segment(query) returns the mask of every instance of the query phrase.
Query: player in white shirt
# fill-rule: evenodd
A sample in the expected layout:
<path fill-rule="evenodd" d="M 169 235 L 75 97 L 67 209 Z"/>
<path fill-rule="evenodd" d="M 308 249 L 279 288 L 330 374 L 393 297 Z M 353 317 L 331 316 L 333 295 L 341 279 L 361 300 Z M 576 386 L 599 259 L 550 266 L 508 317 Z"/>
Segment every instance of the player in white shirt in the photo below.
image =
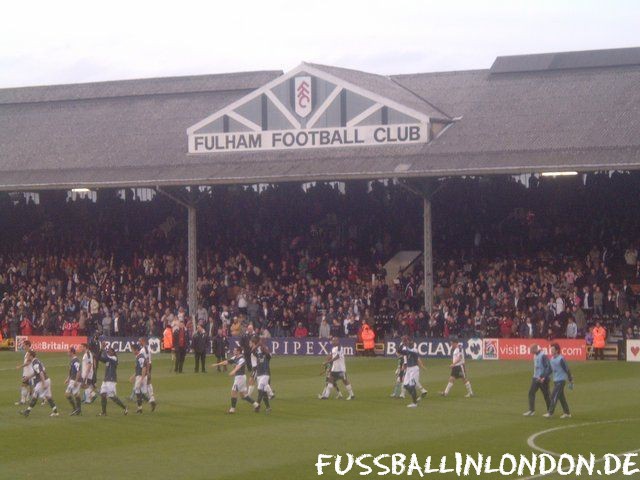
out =
<path fill-rule="evenodd" d="M 447 385 L 444 391 L 439 394 L 443 396 L 447 396 L 452 388 L 454 383 L 457 378 L 462 379 L 466 387 L 467 393 L 465 397 L 469 398 L 474 396 L 470 381 L 467 376 L 467 372 L 465 364 L 465 355 L 463 346 L 459 343 L 457 339 L 451 339 L 452 349 L 452 360 L 450 377 Z"/>
<path fill-rule="evenodd" d="M 155 411 L 156 403 L 153 386 L 151 382 L 152 364 L 151 351 L 146 338 L 144 337 L 139 338 L 139 343 L 141 347 L 141 352 L 144 356 L 147 362 L 147 370 L 146 375 L 143 380 L 142 391 L 143 395 L 147 398 L 151 406 L 151 412 Z"/>
<path fill-rule="evenodd" d="M 95 359 L 93 354 L 89 348 L 87 343 L 81 343 L 80 350 L 83 354 L 81 362 L 81 385 L 84 390 L 85 403 L 91 403 L 98 397 L 94 390 L 95 386 L 93 380 L 94 376 Z"/>
<path fill-rule="evenodd" d="M 16 405 L 24 405 L 30 402 L 31 397 L 34 372 L 31 363 L 28 359 L 28 353 L 31 348 L 31 342 L 28 340 L 24 340 L 23 345 L 25 352 L 23 363 L 15 368 L 18 369 L 22 368 L 22 375 L 20 393 L 20 400 L 14 404 Z"/>
<path fill-rule="evenodd" d="M 320 399 L 324 400 L 329 398 L 332 389 L 337 386 L 338 380 L 342 380 L 348 393 L 347 400 L 356 399 L 352 387 L 352 386 L 347 377 L 346 368 L 346 364 L 343 350 L 340 346 L 340 342 L 337 337 L 333 337 L 331 341 L 332 345 L 332 349 L 331 353 L 327 358 L 324 364 L 326 366 L 330 364 L 331 365 L 330 378 L 323 392 L 319 397 Z"/>
<path fill-rule="evenodd" d="M 27 351 L 27 360 L 32 366 L 34 374 L 34 381 L 35 383 L 31 400 L 25 411 L 20 412 L 23 416 L 28 417 L 32 409 L 36 404 L 38 399 L 41 399 L 49 404 L 52 410 L 51 417 L 58 417 L 59 413 L 56 405 L 52 397 L 51 388 L 51 380 L 48 376 L 45 368 L 41 361 L 36 358 L 36 353 L 32 350 Z"/>

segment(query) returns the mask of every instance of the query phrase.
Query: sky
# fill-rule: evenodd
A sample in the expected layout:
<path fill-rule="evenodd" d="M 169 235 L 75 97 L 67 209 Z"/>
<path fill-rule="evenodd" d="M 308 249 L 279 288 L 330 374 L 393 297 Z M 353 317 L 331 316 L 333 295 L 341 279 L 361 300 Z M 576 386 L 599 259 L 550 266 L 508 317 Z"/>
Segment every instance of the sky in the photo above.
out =
<path fill-rule="evenodd" d="M 178 76 L 258 70 L 289 70 L 304 61 L 334 65 L 383 74 L 388 74 L 489 68 L 496 56 L 520 54 L 640 46 L 640 0 L 527 0 L 439 0 L 342 0 L 182 1 L 112 0 L 106 2 L 33 0 L 28 2 L 7 1 L 3 3 L 0 33 L 0 88 L 154 77 Z"/>

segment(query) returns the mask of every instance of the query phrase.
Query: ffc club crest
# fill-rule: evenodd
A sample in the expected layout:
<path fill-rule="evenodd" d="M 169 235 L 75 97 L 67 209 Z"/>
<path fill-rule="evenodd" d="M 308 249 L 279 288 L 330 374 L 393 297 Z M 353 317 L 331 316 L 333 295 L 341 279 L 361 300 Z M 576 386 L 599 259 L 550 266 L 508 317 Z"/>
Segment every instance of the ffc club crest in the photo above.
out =
<path fill-rule="evenodd" d="M 303 118 L 309 115 L 312 109 L 312 84 L 310 76 L 299 76 L 295 78 L 294 86 L 295 92 L 295 111 L 297 115 Z"/>

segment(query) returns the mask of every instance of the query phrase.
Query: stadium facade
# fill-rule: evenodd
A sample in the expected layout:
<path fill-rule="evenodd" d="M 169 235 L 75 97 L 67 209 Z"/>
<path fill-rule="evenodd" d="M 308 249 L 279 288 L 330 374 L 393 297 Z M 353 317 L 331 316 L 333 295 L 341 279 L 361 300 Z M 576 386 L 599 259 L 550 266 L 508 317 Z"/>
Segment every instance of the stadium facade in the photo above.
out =
<path fill-rule="evenodd" d="M 210 185 L 404 178 L 406 186 L 424 199 L 426 305 L 430 308 L 431 272 L 430 179 L 450 176 L 512 174 L 569 171 L 628 170 L 640 168 L 640 48 L 621 49 L 498 57 L 489 70 L 463 71 L 384 76 L 336 67 L 304 63 L 290 72 L 270 71 L 6 89 L 0 90 L 0 191 L 27 191 L 81 188 L 153 187 L 186 206 L 189 220 L 189 306 L 195 308 L 196 202 L 177 187 Z"/>

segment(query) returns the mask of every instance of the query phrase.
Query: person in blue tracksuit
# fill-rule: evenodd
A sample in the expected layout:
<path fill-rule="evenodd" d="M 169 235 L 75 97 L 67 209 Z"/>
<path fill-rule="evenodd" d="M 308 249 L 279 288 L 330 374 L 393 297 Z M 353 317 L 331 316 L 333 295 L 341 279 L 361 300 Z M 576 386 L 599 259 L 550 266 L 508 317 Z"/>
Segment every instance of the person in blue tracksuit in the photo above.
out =
<path fill-rule="evenodd" d="M 535 401 L 537 390 L 541 391 L 548 411 L 550 407 L 549 385 L 552 372 L 550 362 L 544 351 L 536 343 L 530 347 L 530 352 L 533 356 L 534 369 L 533 376 L 528 396 L 529 402 L 529 410 L 522 415 L 527 416 L 535 416 Z"/>
<path fill-rule="evenodd" d="M 571 390 L 573 387 L 573 378 L 568 366 L 564 358 L 560 352 L 561 350 L 559 344 L 553 343 L 551 346 L 552 357 L 550 363 L 553 375 L 554 386 L 551 398 L 551 402 L 548 412 L 543 416 L 549 418 L 553 416 L 557 402 L 561 403 L 563 410 L 563 414 L 560 418 L 571 418 L 570 410 L 564 392 L 565 385 L 568 383 Z"/>

